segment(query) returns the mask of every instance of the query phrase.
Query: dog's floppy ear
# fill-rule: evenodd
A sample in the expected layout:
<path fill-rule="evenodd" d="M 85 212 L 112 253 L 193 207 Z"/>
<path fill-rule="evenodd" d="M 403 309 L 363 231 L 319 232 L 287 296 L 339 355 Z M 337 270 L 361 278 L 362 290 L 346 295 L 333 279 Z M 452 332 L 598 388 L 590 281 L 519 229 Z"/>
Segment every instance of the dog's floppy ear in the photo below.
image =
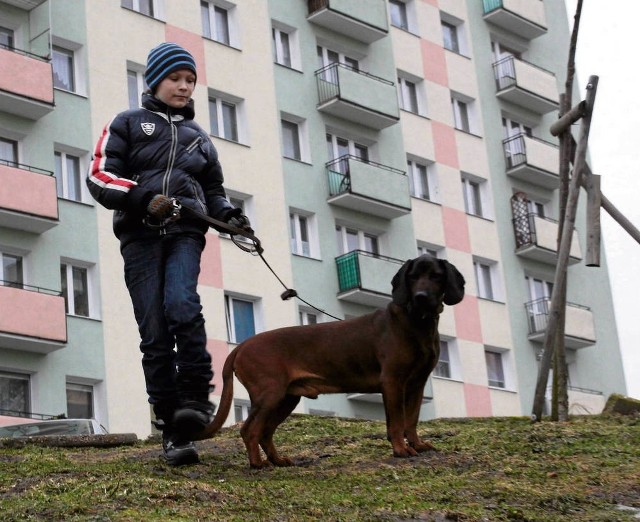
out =
<path fill-rule="evenodd" d="M 440 263 L 446 274 L 446 283 L 444 293 L 444 303 L 450 306 L 454 305 L 462 301 L 464 294 L 465 280 L 461 273 L 456 268 L 454 265 L 445 260 L 439 260 Z"/>
<path fill-rule="evenodd" d="M 412 259 L 406 261 L 394 276 L 391 281 L 392 287 L 392 301 L 399 306 L 405 306 L 410 301 L 410 297 L 406 282 L 406 275 L 413 263 Z"/>

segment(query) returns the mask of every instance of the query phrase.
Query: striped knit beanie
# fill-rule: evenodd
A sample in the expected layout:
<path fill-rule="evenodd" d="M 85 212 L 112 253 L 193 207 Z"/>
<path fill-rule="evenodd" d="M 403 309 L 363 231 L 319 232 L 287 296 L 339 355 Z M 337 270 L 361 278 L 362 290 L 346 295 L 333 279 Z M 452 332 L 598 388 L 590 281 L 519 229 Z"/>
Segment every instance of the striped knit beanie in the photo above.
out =
<path fill-rule="evenodd" d="M 192 55 L 186 50 L 180 46 L 174 43 L 162 43 L 150 51 L 147 60 L 147 67 L 144 75 L 146 83 L 152 92 L 155 92 L 157 86 L 166 76 L 175 71 L 183 69 L 189 69 L 196 75 L 196 64 Z"/>

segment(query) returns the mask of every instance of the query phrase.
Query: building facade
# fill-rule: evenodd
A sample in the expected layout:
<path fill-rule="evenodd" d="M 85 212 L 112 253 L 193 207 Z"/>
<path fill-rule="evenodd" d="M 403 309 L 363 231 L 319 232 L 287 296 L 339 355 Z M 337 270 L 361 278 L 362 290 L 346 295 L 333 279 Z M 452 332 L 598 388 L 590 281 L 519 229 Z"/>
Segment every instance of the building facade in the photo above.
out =
<path fill-rule="evenodd" d="M 269 265 L 306 301 L 279 299 L 283 288 L 259 258 L 245 254 L 224 234 L 209 232 L 200 285 L 215 374 L 213 400 L 219 398 L 221 368 L 227 354 L 243 339 L 266 329 L 358 316 L 390 303 L 391 279 L 404 261 L 424 252 L 451 261 L 467 280 L 465 299 L 440 317 L 441 359 L 427 386 L 421 418 L 528 414 L 531 409 L 557 256 L 558 148 L 547 129 L 555 121 L 566 67 L 569 32 L 564 2 L 501 0 L 337 0 L 202 1 L 152 0 L 0 1 L 1 66 L 25 71 L 19 83 L 0 78 L 0 174 L 4 180 L 0 204 L 0 245 L 4 272 L 0 289 L 0 409 L 71 415 L 78 401 L 113 432 L 150 433 L 150 416 L 140 364 L 137 330 L 122 276 L 122 261 L 111 228 L 111 213 L 91 202 L 74 173 L 87 167 L 93 141 L 115 113 L 138 104 L 147 52 L 161 41 L 173 41 L 189 49 L 197 61 L 196 120 L 207 130 L 219 152 L 229 198 L 244 208 L 262 242 Z M 584 209 L 580 207 L 571 255 L 566 329 L 572 413 L 598 412 L 611 392 L 625 393 L 625 386 L 605 257 L 600 268 L 586 268 L 581 261 L 585 240 Z M 383 419 L 382 400 L 378 394 L 335 394 L 301 402 L 296 412 Z M 228 423 L 243 420 L 250 405 L 245 391 L 236 383 L 235 410 Z"/>

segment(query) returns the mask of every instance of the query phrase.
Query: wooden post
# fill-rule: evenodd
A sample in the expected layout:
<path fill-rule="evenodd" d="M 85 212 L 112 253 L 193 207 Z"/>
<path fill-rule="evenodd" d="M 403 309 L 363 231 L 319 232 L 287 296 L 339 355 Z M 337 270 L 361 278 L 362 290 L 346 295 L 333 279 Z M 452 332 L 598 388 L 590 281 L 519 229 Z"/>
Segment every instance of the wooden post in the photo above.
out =
<path fill-rule="evenodd" d="M 547 327 L 545 332 L 544 347 L 534 398 L 532 418 L 536 420 L 541 420 L 549 372 L 554 353 L 554 343 L 558 325 L 560 305 L 563 300 L 561 290 L 564 288 L 580 190 L 582 173 L 585 168 L 588 139 L 598 81 L 598 76 L 590 76 L 585 99 L 586 103 L 586 113 L 582 120 L 574 164 L 573 173 L 570 184 L 566 211 L 562 229 L 561 242 L 555 274 Z"/>
<path fill-rule="evenodd" d="M 601 229 L 600 216 L 601 199 L 600 182 L 600 175 L 591 174 L 584 176 L 583 183 L 587 192 L 587 245 L 585 259 L 586 266 L 593 267 L 600 267 L 600 262 Z"/>

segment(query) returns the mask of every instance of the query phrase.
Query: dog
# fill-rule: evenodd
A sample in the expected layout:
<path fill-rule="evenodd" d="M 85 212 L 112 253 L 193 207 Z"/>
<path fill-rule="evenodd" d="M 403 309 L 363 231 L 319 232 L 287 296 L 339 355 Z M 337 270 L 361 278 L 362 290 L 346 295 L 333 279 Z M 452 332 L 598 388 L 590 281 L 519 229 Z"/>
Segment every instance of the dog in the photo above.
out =
<path fill-rule="evenodd" d="M 290 415 L 302 397 L 316 399 L 320 394 L 337 393 L 382 393 L 386 419 L 387 437 L 391 443 L 394 457 L 410 457 L 434 448 L 430 443 L 421 439 L 416 430 L 426 381 L 439 360 L 438 320 L 444 304 L 455 305 L 463 299 L 465 279 L 450 262 L 423 255 L 417 258 L 406 261 L 392 279 L 392 300 L 385 309 L 348 320 L 282 328 L 258 334 L 241 343 L 226 359 L 223 370 L 223 389 L 218 413 L 199 438 L 210 438 L 221 428 L 229 413 L 233 400 L 233 373 L 247 389 L 251 402 L 250 413 L 240 429 L 252 469 L 268 465 L 291 466 L 293 461 L 277 452 L 272 438 L 277 427 Z M 268 458 L 265 462 L 261 457 L 260 446 Z"/>

